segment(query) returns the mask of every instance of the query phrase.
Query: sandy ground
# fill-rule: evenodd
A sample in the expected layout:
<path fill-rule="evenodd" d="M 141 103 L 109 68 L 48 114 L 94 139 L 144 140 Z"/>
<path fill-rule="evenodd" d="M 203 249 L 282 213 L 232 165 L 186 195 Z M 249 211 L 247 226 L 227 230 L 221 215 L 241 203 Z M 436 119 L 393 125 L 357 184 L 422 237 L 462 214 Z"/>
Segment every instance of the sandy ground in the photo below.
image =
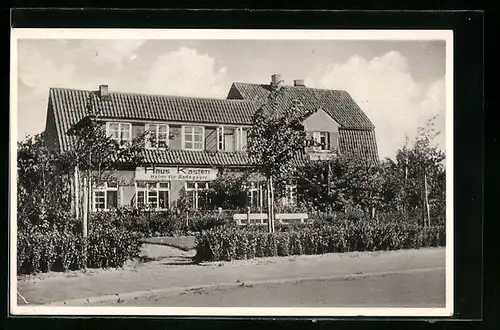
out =
<path fill-rule="evenodd" d="M 17 284 L 17 290 L 29 304 L 43 304 L 85 298 L 175 287 L 190 287 L 200 285 L 216 285 L 220 283 L 238 283 L 248 281 L 263 281 L 276 279 L 321 278 L 330 276 L 368 273 L 373 272 L 386 272 L 427 268 L 445 267 L 445 252 L 444 248 L 365 253 L 352 253 L 266 258 L 228 262 L 193 264 L 190 259 L 196 251 L 187 252 L 166 246 L 144 244 L 142 254 L 148 261 L 131 261 L 121 269 L 79 271 L 64 273 L 51 273 L 20 277 Z M 18 296 L 18 304 L 25 304 L 22 298 Z"/>

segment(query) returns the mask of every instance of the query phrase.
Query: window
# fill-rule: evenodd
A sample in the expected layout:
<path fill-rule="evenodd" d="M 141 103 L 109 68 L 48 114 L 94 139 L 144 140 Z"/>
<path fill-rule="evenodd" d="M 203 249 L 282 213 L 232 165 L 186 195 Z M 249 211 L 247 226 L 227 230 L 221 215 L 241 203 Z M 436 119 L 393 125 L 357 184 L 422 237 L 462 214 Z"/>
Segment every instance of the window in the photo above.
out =
<path fill-rule="evenodd" d="M 326 151 L 330 150 L 330 136 L 329 132 L 326 132 L 322 131 L 320 132 L 315 132 L 313 133 L 313 137 L 315 141 L 315 142 L 320 145 L 314 146 L 314 150 L 317 151 Z"/>
<path fill-rule="evenodd" d="M 217 150 L 221 150 L 224 151 L 226 142 L 225 139 L 224 126 L 219 126 L 221 127 L 217 127 Z"/>
<path fill-rule="evenodd" d="M 297 205 L 297 185 L 295 184 L 289 184 L 291 185 L 286 185 L 286 189 L 285 187 L 286 193 L 286 201 L 289 206 L 293 206 Z"/>
<path fill-rule="evenodd" d="M 251 182 L 247 190 L 248 196 L 248 206 L 252 208 L 258 208 L 262 206 L 261 193 L 259 184 L 254 182 Z"/>
<path fill-rule="evenodd" d="M 247 130 L 243 129 L 243 127 L 240 127 L 239 130 L 239 150 L 246 150 L 247 146 Z"/>
<path fill-rule="evenodd" d="M 204 199 L 202 195 L 200 197 L 200 192 L 208 190 L 209 186 L 208 187 L 208 182 L 186 182 L 186 186 L 185 188 L 186 192 L 191 192 L 192 200 L 193 203 L 192 208 L 194 209 L 203 208 Z"/>
<path fill-rule="evenodd" d="M 183 149 L 190 150 L 203 150 L 204 148 L 203 142 L 204 138 L 204 127 L 200 126 L 182 126 L 183 134 Z"/>
<path fill-rule="evenodd" d="M 169 126 L 166 124 L 146 124 L 146 128 L 149 132 L 146 138 L 146 147 L 152 149 L 164 149 L 168 146 L 169 136 Z"/>
<path fill-rule="evenodd" d="M 217 149 L 227 151 L 241 151 L 246 150 L 247 142 L 247 130 L 242 127 L 231 128 L 231 127 L 221 126 L 217 128 Z"/>
<path fill-rule="evenodd" d="M 136 184 L 136 207 L 142 207 L 157 210 L 161 210 L 168 209 L 170 204 L 170 187 L 169 182 L 162 182 L 150 183 L 138 181 Z"/>
<path fill-rule="evenodd" d="M 107 135 L 112 139 L 118 142 L 118 143 L 121 147 L 125 147 L 131 143 L 131 124 L 129 123 L 110 122 L 108 123 L 107 124 Z"/>
<path fill-rule="evenodd" d="M 117 208 L 118 204 L 118 187 L 117 183 L 109 183 L 105 182 L 103 185 L 96 187 L 93 191 L 93 211 L 101 210 L 105 211 Z"/>

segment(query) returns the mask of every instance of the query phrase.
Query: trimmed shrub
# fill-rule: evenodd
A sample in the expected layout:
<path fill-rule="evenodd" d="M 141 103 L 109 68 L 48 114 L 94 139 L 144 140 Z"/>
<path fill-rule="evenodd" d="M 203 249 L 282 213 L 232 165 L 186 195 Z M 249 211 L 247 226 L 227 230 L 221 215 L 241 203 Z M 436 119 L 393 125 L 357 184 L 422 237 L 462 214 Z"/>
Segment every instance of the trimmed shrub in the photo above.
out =
<path fill-rule="evenodd" d="M 303 227 L 299 229 L 292 226 L 285 230 L 270 233 L 264 232 L 268 228 L 258 229 L 250 227 L 237 228 L 229 227 L 219 227 L 202 232 L 196 236 L 197 261 L 208 261 L 246 259 L 258 257 L 284 256 L 306 254 L 318 254 L 336 252 L 371 251 L 386 250 L 413 249 L 424 247 L 445 246 L 445 231 L 444 226 L 422 227 L 413 223 L 364 221 L 354 222 L 347 220 L 328 225 Z"/>
<path fill-rule="evenodd" d="M 19 274 L 27 274 L 52 271 L 62 271 L 82 269 L 86 267 L 95 268 L 122 267 L 127 260 L 138 257 L 141 248 L 136 236 L 123 228 L 115 227 L 108 223 L 93 223 L 89 229 L 88 237 L 85 241 L 81 234 L 69 230 L 43 229 L 39 227 L 34 227 L 18 232 L 17 241 L 17 269 Z"/>

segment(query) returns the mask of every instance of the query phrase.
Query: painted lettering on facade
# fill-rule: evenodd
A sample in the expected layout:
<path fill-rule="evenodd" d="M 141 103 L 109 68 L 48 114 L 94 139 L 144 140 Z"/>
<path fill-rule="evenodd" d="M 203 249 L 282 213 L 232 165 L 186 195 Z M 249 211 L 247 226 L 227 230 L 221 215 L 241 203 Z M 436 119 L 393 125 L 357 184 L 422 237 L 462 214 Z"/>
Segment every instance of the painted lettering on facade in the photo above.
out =
<path fill-rule="evenodd" d="M 180 181 L 178 180 L 187 181 L 212 181 L 216 179 L 217 175 L 217 169 L 207 168 L 197 168 L 175 167 L 137 167 L 135 173 L 135 180 L 142 181 Z"/>

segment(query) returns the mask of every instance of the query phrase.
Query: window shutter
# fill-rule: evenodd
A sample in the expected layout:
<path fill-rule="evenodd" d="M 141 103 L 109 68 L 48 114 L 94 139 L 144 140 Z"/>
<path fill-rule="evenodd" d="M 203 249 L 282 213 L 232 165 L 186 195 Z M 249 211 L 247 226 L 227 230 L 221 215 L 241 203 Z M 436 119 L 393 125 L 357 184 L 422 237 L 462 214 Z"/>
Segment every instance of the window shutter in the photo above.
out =
<path fill-rule="evenodd" d="M 329 136 L 330 144 L 330 150 L 333 151 L 337 151 L 338 149 L 338 132 L 330 132 Z"/>
<path fill-rule="evenodd" d="M 149 132 L 145 135 L 145 144 L 146 148 L 151 148 L 151 142 L 152 134 L 153 133 Z M 147 124 L 145 126 L 145 131 L 149 131 L 151 125 Z"/>

